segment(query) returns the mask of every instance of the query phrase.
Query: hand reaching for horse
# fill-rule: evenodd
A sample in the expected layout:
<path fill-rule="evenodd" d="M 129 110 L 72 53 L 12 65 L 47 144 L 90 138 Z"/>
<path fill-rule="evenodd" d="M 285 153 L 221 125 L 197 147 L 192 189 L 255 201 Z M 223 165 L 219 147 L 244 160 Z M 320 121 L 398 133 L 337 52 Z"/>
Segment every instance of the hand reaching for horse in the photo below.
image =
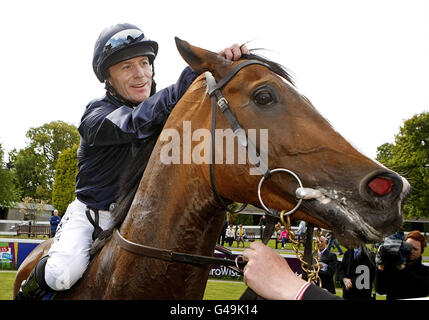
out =
<path fill-rule="evenodd" d="M 243 54 L 249 54 L 249 50 L 247 48 L 244 44 L 240 46 L 238 44 L 234 44 L 230 47 L 226 48 L 218 53 L 220 55 L 228 60 L 233 61 L 239 60 Z"/>
<path fill-rule="evenodd" d="M 299 290 L 306 282 L 295 274 L 291 269 L 285 259 L 270 248 L 259 242 L 255 242 L 250 245 L 250 249 L 246 249 L 243 253 L 243 258 L 247 263 L 244 269 L 244 280 L 247 285 L 260 296 L 266 299 L 277 300 L 288 300 L 293 299 Z"/>

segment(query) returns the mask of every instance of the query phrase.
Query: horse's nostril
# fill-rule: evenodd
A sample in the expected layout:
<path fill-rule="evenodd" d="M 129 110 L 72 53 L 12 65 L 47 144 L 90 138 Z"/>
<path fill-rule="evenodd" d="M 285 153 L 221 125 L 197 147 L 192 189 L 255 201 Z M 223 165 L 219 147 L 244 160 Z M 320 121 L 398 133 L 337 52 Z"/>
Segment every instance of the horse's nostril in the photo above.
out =
<path fill-rule="evenodd" d="M 394 206 L 397 206 L 399 200 L 403 198 L 403 193 L 404 181 L 400 176 L 393 172 L 386 170 L 377 170 L 372 172 L 362 179 L 359 185 L 359 193 L 362 198 L 372 204 L 377 210 L 385 210 Z"/>
<path fill-rule="evenodd" d="M 383 196 L 390 193 L 392 190 L 394 183 L 393 181 L 387 178 L 381 177 L 377 177 L 370 181 L 368 185 L 371 190 L 377 195 L 379 196 Z"/>

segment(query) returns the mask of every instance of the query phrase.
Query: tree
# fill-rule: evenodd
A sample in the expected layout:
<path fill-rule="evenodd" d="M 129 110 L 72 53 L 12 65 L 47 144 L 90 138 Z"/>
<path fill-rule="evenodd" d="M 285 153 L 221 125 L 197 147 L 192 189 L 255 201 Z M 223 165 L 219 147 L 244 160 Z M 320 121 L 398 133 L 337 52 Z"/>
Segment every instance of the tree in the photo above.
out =
<path fill-rule="evenodd" d="M 54 176 L 54 170 L 59 154 L 64 150 L 70 148 L 79 143 L 80 137 L 78 130 L 75 126 L 62 121 L 54 121 L 35 128 L 30 128 L 26 135 L 30 140 L 30 146 L 34 149 L 36 154 L 43 155 L 46 159 L 48 168 L 51 172 L 52 181 Z"/>
<path fill-rule="evenodd" d="M 79 143 L 79 132 L 75 126 L 62 121 L 53 121 L 38 127 L 29 129 L 26 135 L 31 141 L 30 146 L 35 149 L 36 153 L 44 155 L 50 165 L 55 164 L 61 151 Z"/>
<path fill-rule="evenodd" d="M 380 162 L 386 165 L 393 157 L 392 149 L 394 146 L 394 144 L 389 143 L 385 143 L 377 148 L 377 154 L 376 159 Z"/>
<path fill-rule="evenodd" d="M 414 116 L 410 119 L 404 121 L 404 125 L 400 129 L 399 133 L 395 137 L 395 144 L 385 143 L 377 149 L 377 155 L 376 159 L 389 168 L 404 176 L 411 183 L 411 194 L 404 207 L 404 215 L 407 217 L 425 217 L 429 216 L 429 112 L 424 112 Z"/>
<path fill-rule="evenodd" d="M 38 217 L 44 212 L 46 205 L 46 201 L 38 199 L 34 199 L 30 197 L 24 197 L 22 200 L 22 204 L 25 206 L 19 211 L 23 213 L 24 213 L 24 220 L 31 220 L 33 225 L 35 225 L 35 223 Z"/>
<path fill-rule="evenodd" d="M 6 166 L 3 160 L 4 153 L 1 143 L 0 146 L 0 207 L 7 207 L 13 204 L 14 202 L 19 201 L 20 195 L 20 190 L 16 187 L 15 174 L 15 170 L 12 168 Z"/>
<path fill-rule="evenodd" d="M 77 161 L 77 150 L 78 146 L 76 145 L 71 148 L 63 151 L 58 158 L 56 166 L 55 177 L 52 194 L 52 203 L 58 210 L 61 214 L 65 213 L 67 207 L 75 198 L 75 182 L 76 176 L 78 172 Z"/>
<path fill-rule="evenodd" d="M 9 155 L 16 173 L 16 181 L 21 191 L 20 198 L 28 197 L 33 198 L 42 198 L 46 200 L 50 199 L 49 177 L 49 173 L 47 170 L 46 158 L 34 152 L 33 148 L 27 147 L 28 148 L 22 149 L 18 152 L 16 150 L 12 150 Z M 45 190 L 49 190 L 43 194 L 45 195 L 40 195 L 40 186 Z"/>
<path fill-rule="evenodd" d="M 12 152 L 13 163 L 16 169 L 19 184 L 22 190 L 22 197 L 28 196 L 34 198 L 38 198 L 50 201 L 51 199 L 52 185 L 54 180 L 55 168 L 57 160 L 62 151 L 71 147 L 79 143 L 80 136 L 78 130 L 74 125 L 68 124 L 62 121 L 54 121 L 35 128 L 30 128 L 26 134 L 30 141 L 28 147 L 18 152 Z"/>

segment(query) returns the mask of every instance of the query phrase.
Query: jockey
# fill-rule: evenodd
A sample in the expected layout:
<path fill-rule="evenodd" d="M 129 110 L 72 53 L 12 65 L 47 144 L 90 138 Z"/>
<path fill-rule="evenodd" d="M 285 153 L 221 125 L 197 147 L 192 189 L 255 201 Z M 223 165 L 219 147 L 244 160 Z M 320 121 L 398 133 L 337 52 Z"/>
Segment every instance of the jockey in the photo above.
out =
<path fill-rule="evenodd" d="M 70 289 L 82 276 L 88 266 L 90 257 L 89 252 L 93 242 L 94 220 L 98 220 L 100 229 L 108 229 L 111 224 L 109 208 L 116 201 L 121 177 L 139 147 L 143 147 L 158 137 L 172 109 L 198 75 L 188 67 L 184 69 L 176 83 L 157 92 L 154 78 L 154 61 L 158 52 L 158 43 L 148 39 L 140 29 L 133 24 L 123 23 L 104 29 L 95 44 L 93 59 L 93 69 L 99 81 L 105 84 L 106 94 L 102 98 L 94 100 L 87 105 L 78 128 L 81 138 L 77 154 L 78 160 L 78 174 L 76 180 L 76 198 L 68 207 L 59 225 L 48 254 L 39 260 L 30 276 L 22 285 L 16 299 L 33 299 L 42 298 L 45 293 Z M 245 46 L 233 45 L 219 53 L 229 60 L 238 60 L 243 53 L 249 53 Z M 147 155 L 149 159 L 152 148 Z"/>

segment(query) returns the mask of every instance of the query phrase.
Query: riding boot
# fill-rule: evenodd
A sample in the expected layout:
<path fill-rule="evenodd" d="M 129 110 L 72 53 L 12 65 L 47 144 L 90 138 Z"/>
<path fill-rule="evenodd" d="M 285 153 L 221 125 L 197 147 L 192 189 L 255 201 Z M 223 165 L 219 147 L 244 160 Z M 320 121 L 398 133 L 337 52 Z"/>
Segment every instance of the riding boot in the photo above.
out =
<path fill-rule="evenodd" d="M 28 279 L 22 284 L 19 292 L 15 298 L 15 300 L 41 300 L 47 293 L 51 293 L 54 291 L 45 283 L 45 268 L 47 260 L 50 256 L 43 256 L 37 263 L 35 267 L 31 273 Z"/>

